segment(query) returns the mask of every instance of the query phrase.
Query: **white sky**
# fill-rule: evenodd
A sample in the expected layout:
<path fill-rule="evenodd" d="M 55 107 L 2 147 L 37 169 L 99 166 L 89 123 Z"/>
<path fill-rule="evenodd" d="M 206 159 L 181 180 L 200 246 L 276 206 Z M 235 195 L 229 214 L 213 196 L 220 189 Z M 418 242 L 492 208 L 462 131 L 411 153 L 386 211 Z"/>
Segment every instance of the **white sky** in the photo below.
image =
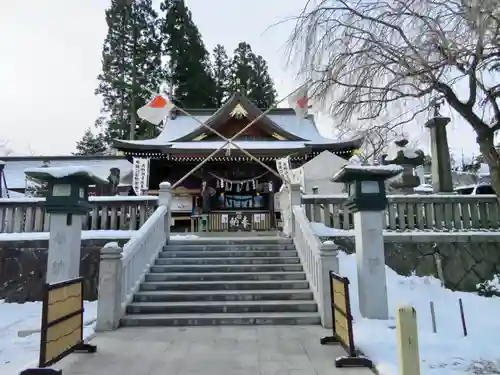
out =
<path fill-rule="evenodd" d="M 87 127 L 92 127 L 100 109 L 100 99 L 93 94 L 97 84 L 96 76 L 100 73 L 101 47 L 107 31 L 103 11 L 110 5 L 108 0 L 28 0 L 18 1 L 0 0 L 0 141 L 7 141 L 16 154 L 36 154 L 47 155 L 68 154 L 74 151 L 76 142 Z M 219 42 L 231 53 L 240 41 L 248 41 L 256 53 L 260 54 L 266 59 L 280 96 L 286 95 L 294 89 L 293 72 L 286 69 L 284 44 L 291 30 L 291 23 L 266 30 L 271 25 L 289 16 L 298 14 L 305 0 L 186 0 L 209 51 Z M 456 121 L 448 126 L 450 146 L 458 156 L 464 150 L 465 154 L 477 153 L 474 136 L 468 125 Z M 322 117 L 319 123 L 321 130 L 326 134 L 330 133 L 333 125 L 332 121 Z M 412 136 L 419 138 L 423 147 L 427 148 L 427 135 L 422 131 Z"/>

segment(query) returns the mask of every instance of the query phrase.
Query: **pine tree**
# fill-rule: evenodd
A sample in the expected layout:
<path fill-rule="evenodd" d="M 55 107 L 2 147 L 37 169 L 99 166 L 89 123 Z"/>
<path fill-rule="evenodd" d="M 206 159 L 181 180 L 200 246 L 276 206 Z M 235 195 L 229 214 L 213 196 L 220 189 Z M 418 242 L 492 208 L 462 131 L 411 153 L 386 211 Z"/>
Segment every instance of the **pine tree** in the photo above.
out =
<path fill-rule="evenodd" d="M 244 95 L 261 109 L 266 109 L 272 105 L 276 98 L 276 92 L 274 88 L 274 84 L 268 72 L 267 63 L 262 56 L 253 54 L 250 44 L 242 41 L 235 50 L 231 61 L 230 74 L 230 88 L 232 92 L 241 91 Z"/>
<path fill-rule="evenodd" d="M 200 33 L 197 26 L 193 23 L 191 13 L 183 0 L 163 0 L 160 7 L 164 13 L 160 27 L 161 36 L 163 40 L 162 47 L 162 52 L 169 60 L 167 69 L 170 83 L 173 87 L 173 98 L 177 105 L 184 108 L 213 108 L 215 104 L 215 83 L 210 73 L 210 66 L 209 55 L 205 47 Z"/>
<path fill-rule="evenodd" d="M 104 134 L 100 133 L 95 136 L 89 127 L 85 131 L 83 136 L 81 140 L 77 142 L 75 155 L 94 155 L 102 153 L 107 150 L 107 145 L 106 140 Z"/>
<path fill-rule="evenodd" d="M 218 44 L 213 51 L 212 74 L 214 79 L 215 87 L 215 105 L 218 109 L 229 96 L 230 63 L 228 56 L 225 49 L 222 45 Z"/>
<path fill-rule="evenodd" d="M 152 7 L 152 0 L 112 0 L 111 5 L 106 11 L 106 19 L 108 26 L 108 33 L 103 44 L 102 59 L 102 73 L 98 76 L 99 84 L 94 94 L 102 96 L 103 101 L 102 114 L 96 122 L 97 127 L 103 120 L 107 128 L 107 132 L 110 136 L 124 139 L 133 138 L 142 138 L 158 132 L 154 125 L 137 118 L 136 111 L 151 98 L 151 93 L 147 90 L 156 91 L 162 79 L 160 40 L 157 31 L 157 14 Z M 135 131 L 130 135 L 131 124 Z"/>

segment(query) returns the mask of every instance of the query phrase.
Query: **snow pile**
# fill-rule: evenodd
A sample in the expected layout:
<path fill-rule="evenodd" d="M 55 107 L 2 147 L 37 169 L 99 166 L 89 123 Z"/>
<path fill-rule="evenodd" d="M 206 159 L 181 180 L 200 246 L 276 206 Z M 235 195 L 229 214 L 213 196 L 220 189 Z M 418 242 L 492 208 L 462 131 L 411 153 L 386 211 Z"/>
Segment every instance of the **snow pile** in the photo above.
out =
<path fill-rule="evenodd" d="M 404 157 L 408 159 L 415 159 L 419 157 L 420 156 L 417 150 L 409 148 L 403 147 L 395 146 L 389 150 L 385 159 L 388 162 L 397 160 L 400 152 L 402 152 Z"/>
<path fill-rule="evenodd" d="M 18 375 L 20 370 L 28 366 L 36 366 L 39 353 L 40 339 L 39 328 L 40 330 L 42 302 L 33 302 L 21 304 L 7 303 L 0 299 L 0 373 L 3 375 Z M 87 338 L 93 334 L 95 325 L 94 322 L 97 315 L 97 302 L 85 302 L 84 325 L 84 338 Z"/>
<path fill-rule="evenodd" d="M 500 341 L 497 336 L 500 331 L 500 321 L 497 316 L 500 309 L 500 297 L 485 298 L 471 293 L 455 292 L 442 288 L 438 280 L 431 277 L 402 277 L 386 266 L 390 319 L 386 321 L 365 319 L 361 317 L 359 311 L 355 254 L 351 256 L 339 251 L 340 273 L 350 279 L 351 304 L 354 321 L 354 338 L 356 346 L 375 363 L 381 375 L 398 375 L 395 321 L 396 308 L 400 305 L 413 305 L 417 311 L 421 368 L 421 375 L 445 375 L 496 374 L 500 373 Z M 464 337 L 462 329 L 458 301 L 459 297 L 463 300 L 468 336 Z M 434 301 L 437 327 L 437 333 L 433 333 L 429 305 L 430 301 Z"/>
<path fill-rule="evenodd" d="M 476 285 L 477 291 L 478 289 L 478 294 L 484 296 L 488 297 L 493 296 L 500 296 L 500 274 L 495 274 L 492 279 Z"/>

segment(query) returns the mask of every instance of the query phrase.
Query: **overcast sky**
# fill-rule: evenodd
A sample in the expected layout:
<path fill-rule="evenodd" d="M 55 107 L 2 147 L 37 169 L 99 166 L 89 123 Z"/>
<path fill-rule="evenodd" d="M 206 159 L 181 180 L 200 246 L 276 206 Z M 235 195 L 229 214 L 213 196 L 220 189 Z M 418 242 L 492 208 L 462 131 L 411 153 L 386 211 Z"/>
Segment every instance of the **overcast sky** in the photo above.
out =
<path fill-rule="evenodd" d="M 40 154 L 45 155 L 68 154 L 74 151 L 76 141 L 80 138 L 87 127 L 92 127 L 100 109 L 100 99 L 93 95 L 101 65 L 101 47 L 107 31 L 103 12 L 109 5 L 109 0 L 30 0 L 16 1 L 0 0 L 0 142 L 9 140 L 9 147 L 15 150 L 16 154 Z M 284 44 L 290 32 L 292 23 L 266 30 L 269 26 L 289 16 L 298 14 L 305 0 L 186 0 L 209 51 L 218 43 L 223 44 L 230 53 L 240 41 L 248 41 L 256 53 L 260 54 L 267 60 L 279 94 L 286 95 L 294 88 L 293 72 L 286 69 L 284 62 L 285 51 Z M 467 155 L 475 152 L 474 137 L 468 126 L 458 125 L 458 120 L 449 127 L 450 146 L 459 154 L 463 148 Z M 333 126 L 333 122 L 323 117 L 319 121 L 321 130 L 327 135 Z M 421 140 L 422 146 L 427 147 L 427 136 L 415 132 L 414 136 Z"/>

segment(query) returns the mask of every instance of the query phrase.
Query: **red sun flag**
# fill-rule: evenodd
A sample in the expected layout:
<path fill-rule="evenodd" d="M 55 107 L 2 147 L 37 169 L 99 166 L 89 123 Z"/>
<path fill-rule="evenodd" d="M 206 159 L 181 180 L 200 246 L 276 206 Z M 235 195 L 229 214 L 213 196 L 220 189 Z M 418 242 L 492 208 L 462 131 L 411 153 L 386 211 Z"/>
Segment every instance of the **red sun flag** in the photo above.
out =
<path fill-rule="evenodd" d="M 168 101 L 163 97 L 160 95 L 155 96 L 149 105 L 149 107 L 154 108 L 163 108 L 167 105 Z"/>
<path fill-rule="evenodd" d="M 165 120 L 175 106 L 172 103 L 167 96 L 163 95 L 157 95 L 145 105 L 137 110 L 137 115 L 142 119 L 152 123 L 158 125 Z"/>
<path fill-rule="evenodd" d="M 306 117 L 308 110 L 308 89 L 306 85 L 302 86 L 295 94 L 290 96 L 289 100 L 289 104 L 294 110 L 296 114 L 300 119 Z"/>

